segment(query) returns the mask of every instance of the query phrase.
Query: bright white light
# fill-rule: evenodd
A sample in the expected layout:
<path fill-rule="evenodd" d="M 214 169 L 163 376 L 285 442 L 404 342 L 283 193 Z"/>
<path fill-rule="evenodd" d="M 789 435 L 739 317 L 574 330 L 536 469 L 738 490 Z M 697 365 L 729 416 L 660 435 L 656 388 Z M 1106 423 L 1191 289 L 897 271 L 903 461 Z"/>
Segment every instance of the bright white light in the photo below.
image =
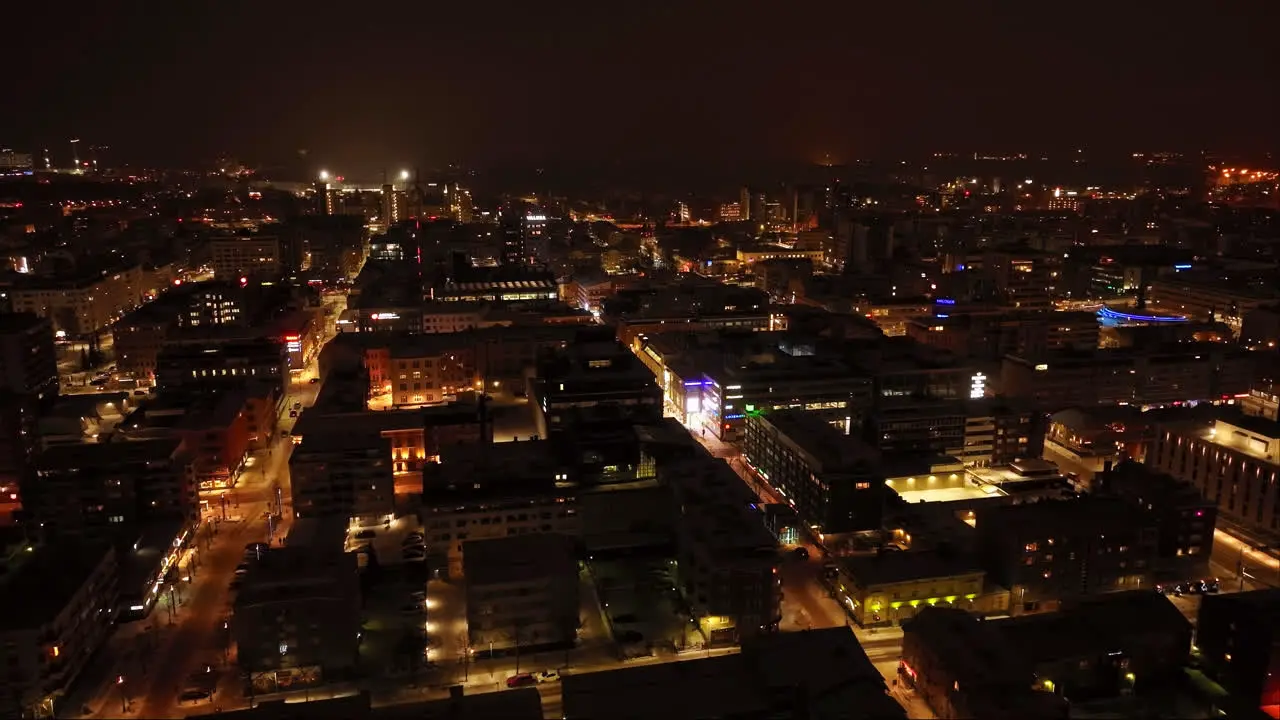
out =
<path fill-rule="evenodd" d="M 409 180 L 411 176 L 409 170 L 402 170 L 400 174 L 400 178 L 403 182 Z"/>
<path fill-rule="evenodd" d="M 325 181 L 329 180 L 330 176 L 329 172 L 326 170 L 321 170 L 319 174 L 319 180 Z"/>

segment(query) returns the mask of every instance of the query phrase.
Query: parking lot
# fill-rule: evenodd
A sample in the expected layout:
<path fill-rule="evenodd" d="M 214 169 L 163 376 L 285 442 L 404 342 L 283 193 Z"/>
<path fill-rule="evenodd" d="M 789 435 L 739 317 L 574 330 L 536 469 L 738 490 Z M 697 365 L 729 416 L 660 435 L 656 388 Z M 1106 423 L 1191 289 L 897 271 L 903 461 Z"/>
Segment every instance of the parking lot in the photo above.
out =
<path fill-rule="evenodd" d="M 683 601 L 672 576 L 673 564 L 668 560 L 636 560 L 593 561 L 589 563 L 590 574 L 600 600 L 603 619 L 622 654 L 627 657 L 669 653 L 701 646 L 704 641 L 685 610 Z"/>

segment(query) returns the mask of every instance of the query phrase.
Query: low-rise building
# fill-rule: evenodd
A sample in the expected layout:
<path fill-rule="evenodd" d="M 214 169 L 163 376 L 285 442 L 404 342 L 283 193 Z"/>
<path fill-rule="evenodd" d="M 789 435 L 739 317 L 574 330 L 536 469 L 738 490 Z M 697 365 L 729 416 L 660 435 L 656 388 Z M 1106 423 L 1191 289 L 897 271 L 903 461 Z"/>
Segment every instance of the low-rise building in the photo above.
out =
<path fill-rule="evenodd" d="M 253 562 L 235 599 L 231 630 L 237 646 L 237 663 L 248 676 L 255 693 L 262 694 L 278 691 L 282 687 L 310 686 L 342 679 L 358 662 L 361 625 L 361 595 L 356 555 L 335 549 L 326 551 L 311 547 L 286 547 L 264 550 Z"/>
<path fill-rule="evenodd" d="M 117 585 L 116 555 L 110 546 L 63 542 L 18 551 L 0 563 L 0 639 L 0 717 L 52 717 L 73 684 L 114 628 Z"/>
<path fill-rule="evenodd" d="M 1010 591 L 997 586 L 989 586 L 985 581 L 986 574 L 977 560 L 943 547 L 932 551 L 880 552 L 874 555 L 849 556 L 838 559 L 837 599 L 844 603 L 856 622 L 863 626 L 904 623 L 926 607 L 955 607 L 980 615 L 1008 614 Z"/>
<path fill-rule="evenodd" d="M 465 541 L 464 566 L 469 647 L 476 651 L 572 644 L 576 639 L 579 617 L 579 590 L 578 565 L 571 537 L 556 533 L 537 533 L 524 536 Z"/>

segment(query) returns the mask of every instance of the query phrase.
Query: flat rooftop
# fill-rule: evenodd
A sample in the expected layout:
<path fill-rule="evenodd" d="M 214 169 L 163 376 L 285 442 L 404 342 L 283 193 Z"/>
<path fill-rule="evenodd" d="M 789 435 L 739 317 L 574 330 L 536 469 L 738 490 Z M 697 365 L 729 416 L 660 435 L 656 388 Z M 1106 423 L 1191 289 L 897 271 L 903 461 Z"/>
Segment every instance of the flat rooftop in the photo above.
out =
<path fill-rule="evenodd" d="M 869 464 L 878 460 L 879 454 L 877 450 L 855 437 L 844 435 L 819 416 L 806 411 L 783 410 L 770 413 L 762 417 L 762 421 L 773 427 L 799 449 L 814 458 L 820 466 L 818 471 L 833 472 L 844 470 L 851 470 L 860 463 Z"/>
<path fill-rule="evenodd" d="M 768 710 L 768 699 L 760 687 L 750 682 L 750 664 L 739 654 L 631 667 L 608 671 L 566 675 L 561 680 L 564 715 L 566 720 L 649 720 L 660 717 L 669 720 L 705 720 L 709 718 L 754 717 Z"/>
<path fill-rule="evenodd" d="M 572 538 L 558 533 L 538 533 L 521 536 L 465 541 L 463 551 L 464 575 L 469 586 L 532 582 L 545 578 L 566 574 L 577 577 L 577 561 Z"/>
<path fill-rule="evenodd" d="M 978 562 L 963 556 L 949 556 L 943 553 L 927 551 L 907 552 L 883 552 L 873 555 L 842 557 L 837 562 L 863 587 L 901 583 L 932 578 L 945 578 L 984 572 Z"/>
<path fill-rule="evenodd" d="M 0 630 L 21 630 L 38 628 L 56 618 L 111 551 L 108 545 L 68 541 L 47 545 L 18 548 L 15 555 L 0 564 L 6 571 L 0 575 Z"/>

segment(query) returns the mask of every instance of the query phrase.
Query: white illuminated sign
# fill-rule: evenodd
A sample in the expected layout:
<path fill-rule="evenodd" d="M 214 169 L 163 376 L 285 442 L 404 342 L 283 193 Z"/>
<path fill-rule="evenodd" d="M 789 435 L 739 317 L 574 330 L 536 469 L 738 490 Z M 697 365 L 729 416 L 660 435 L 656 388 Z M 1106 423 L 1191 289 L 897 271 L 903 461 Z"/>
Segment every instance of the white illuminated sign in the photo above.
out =
<path fill-rule="evenodd" d="M 985 386 L 986 376 L 982 373 L 977 373 L 971 377 L 970 399 L 979 399 L 985 396 Z"/>
<path fill-rule="evenodd" d="M 1034 367 L 1034 371 L 1048 371 L 1048 364 L 1039 364 Z"/>
<path fill-rule="evenodd" d="M 371 315 L 371 319 L 376 321 L 381 320 L 392 320 L 399 319 L 398 313 L 375 313 Z"/>
<path fill-rule="evenodd" d="M 534 222 L 543 222 L 547 220 L 547 216 L 543 215 L 527 215 L 526 220 Z"/>

